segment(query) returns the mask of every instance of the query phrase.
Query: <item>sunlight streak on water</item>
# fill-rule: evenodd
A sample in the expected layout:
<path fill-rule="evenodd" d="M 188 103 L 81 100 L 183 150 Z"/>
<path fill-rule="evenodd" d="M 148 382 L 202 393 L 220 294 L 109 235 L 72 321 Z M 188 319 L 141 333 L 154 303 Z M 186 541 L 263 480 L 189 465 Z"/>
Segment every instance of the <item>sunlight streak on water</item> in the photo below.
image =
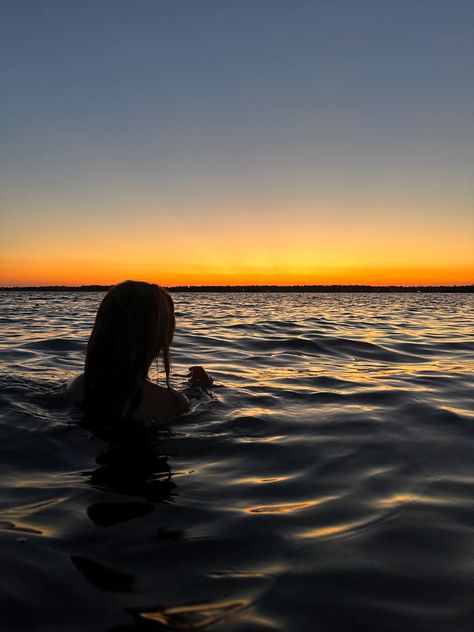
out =
<path fill-rule="evenodd" d="M 334 496 L 330 496 L 324 498 L 316 499 L 308 501 L 277 504 L 263 505 L 248 507 L 243 509 L 244 513 L 270 514 L 277 513 L 282 514 L 293 513 L 316 506 L 334 499 Z"/>

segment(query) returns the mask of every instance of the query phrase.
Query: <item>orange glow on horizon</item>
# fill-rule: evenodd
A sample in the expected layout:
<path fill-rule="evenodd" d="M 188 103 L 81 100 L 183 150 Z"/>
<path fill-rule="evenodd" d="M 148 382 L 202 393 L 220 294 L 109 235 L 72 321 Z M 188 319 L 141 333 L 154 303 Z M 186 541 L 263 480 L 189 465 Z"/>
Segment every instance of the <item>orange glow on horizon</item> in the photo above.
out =
<path fill-rule="evenodd" d="M 164 286 L 223 285 L 369 285 L 377 286 L 390 285 L 410 286 L 417 285 L 470 285 L 474 283 L 474 267 L 468 266 L 399 267 L 391 266 L 380 267 L 364 266 L 330 267 L 316 266 L 312 269 L 295 267 L 293 268 L 235 267 L 231 270 L 211 266 L 189 267 L 182 265 L 173 270 L 170 266 L 163 267 L 150 265 L 129 263 L 64 261 L 51 262 L 46 260 L 32 261 L 12 261 L 2 262 L 0 269 L 0 286 L 80 285 L 111 285 L 127 279 L 138 279 L 156 283 Z"/>
<path fill-rule="evenodd" d="M 5 227 L 0 242 L 0 286 L 113 284 L 126 279 L 141 279 L 166 286 L 189 285 L 401 285 L 468 285 L 474 282 L 474 235 L 471 218 L 466 215 L 457 222 L 448 223 L 442 214 L 432 218 L 410 216 L 411 206 L 383 217 L 372 208 L 363 212 L 354 206 L 348 216 L 343 205 L 326 205 L 322 202 L 312 207 L 309 203 L 294 211 L 288 206 L 257 208 L 241 213 L 237 207 L 201 210 L 185 221 L 161 209 L 148 210 L 137 207 L 135 220 L 128 215 L 106 219 L 99 215 L 93 224 L 75 215 L 59 214 L 47 220 L 38 216 L 35 222 L 25 225 L 20 216 Z"/>

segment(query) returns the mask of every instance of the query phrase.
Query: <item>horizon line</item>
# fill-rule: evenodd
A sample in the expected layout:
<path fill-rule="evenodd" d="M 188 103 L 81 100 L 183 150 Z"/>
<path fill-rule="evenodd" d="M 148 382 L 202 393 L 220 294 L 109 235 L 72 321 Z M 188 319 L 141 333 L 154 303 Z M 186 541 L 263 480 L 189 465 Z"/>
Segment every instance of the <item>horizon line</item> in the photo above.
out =
<path fill-rule="evenodd" d="M 298 291 L 306 292 L 317 291 L 345 291 L 349 292 L 358 291 L 392 291 L 396 290 L 403 291 L 453 291 L 474 292 L 474 283 L 470 284 L 426 285 L 386 284 L 382 285 L 362 284 L 292 284 L 288 285 L 268 284 L 215 285 L 210 284 L 200 285 L 191 285 L 161 286 L 167 290 L 173 292 L 211 292 L 215 291 L 222 292 L 228 291 L 232 292 L 241 291 L 259 292 Z M 54 284 L 56 285 L 30 285 L 0 286 L 0 291 L 106 291 L 117 284 L 92 284 L 70 285 Z"/>

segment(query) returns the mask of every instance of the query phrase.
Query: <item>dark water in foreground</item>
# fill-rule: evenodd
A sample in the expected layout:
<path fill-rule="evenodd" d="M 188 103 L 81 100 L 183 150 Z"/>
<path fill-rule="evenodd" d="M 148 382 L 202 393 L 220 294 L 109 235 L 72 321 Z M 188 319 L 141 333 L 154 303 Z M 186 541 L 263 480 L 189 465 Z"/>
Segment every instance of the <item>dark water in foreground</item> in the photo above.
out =
<path fill-rule="evenodd" d="M 82 368 L 85 344 L 101 294 L 1 294 L 0 525 L 0 630 L 161 630 L 272 631 L 463 632 L 470 629 L 473 587 L 473 377 L 474 359 L 472 295 L 175 294 L 179 328 L 174 345 L 174 385 L 184 385 L 185 368 L 202 363 L 215 378 L 214 398 L 195 397 L 193 410 L 169 431 L 157 428 L 148 444 L 135 441 L 118 448 L 92 436 L 76 424 L 81 415 L 62 398 L 66 381 Z"/>

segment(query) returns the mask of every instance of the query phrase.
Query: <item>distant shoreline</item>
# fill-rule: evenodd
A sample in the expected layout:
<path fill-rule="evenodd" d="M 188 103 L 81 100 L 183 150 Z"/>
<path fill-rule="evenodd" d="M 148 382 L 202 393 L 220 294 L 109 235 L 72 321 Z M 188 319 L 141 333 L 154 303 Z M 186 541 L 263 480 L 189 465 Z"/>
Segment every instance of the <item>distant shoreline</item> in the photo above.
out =
<path fill-rule="evenodd" d="M 179 286 L 165 287 L 169 292 L 212 293 L 237 293 L 241 292 L 256 293 L 388 293 L 474 293 L 474 284 L 470 285 L 448 286 L 398 286 L 394 285 L 384 286 L 360 285 L 289 285 L 285 286 L 271 285 L 261 285 L 211 286 L 207 285 L 199 286 Z M 0 287 L 0 291 L 5 292 L 13 291 L 22 292 L 104 292 L 110 289 L 113 285 L 96 285 L 62 286 L 55 285 L 51 286 L 22 286 Z"/>

